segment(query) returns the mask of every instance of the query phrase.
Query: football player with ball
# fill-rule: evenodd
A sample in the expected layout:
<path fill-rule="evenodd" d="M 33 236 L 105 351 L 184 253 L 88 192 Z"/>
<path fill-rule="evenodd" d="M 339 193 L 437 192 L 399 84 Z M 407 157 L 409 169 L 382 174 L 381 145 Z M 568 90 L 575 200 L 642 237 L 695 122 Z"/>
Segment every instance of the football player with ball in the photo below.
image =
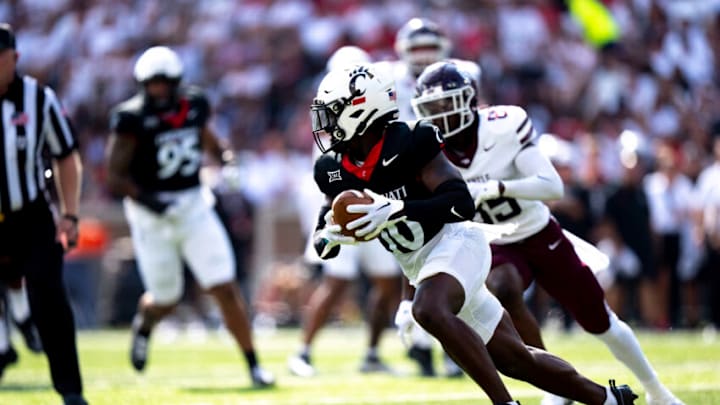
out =
<path fill-rule="evenodd" d="M 367 301 L 368 346 L 359 370 L 364 373 L 393 371 L 380 359 L 378 348 L 382 334 L 387 325 L 389 316 L 399 300 L 400 269 L 394 257 L 376 240 L 349 247 L 330 260 L 321 261 L 312 247 L 310 238 L 303 258 L 307 264 L 320 266 L 322 273 L 322 279 L 319 286 L 314 290 L 303 313 L 301 348 L 288 359 L 288 368 L 292 374 L 302 377 L 312 377 L 317 373 L 312 360 L 312 346 L 318 334 L 323 327 L 353 281 L 363 272 L 370 284 Z M 305 232 L 310 235 L 315 224 L 315 214 L 323 203 L 324 197 L 315 184 L 309 173 L 300 183 L 299 192 L 299 205 L 303 210 L 301 220 Z M 370 62 L 370 56 L 363 50 L 354 46 L 344 46 L 335 51 L 328 60 L 327 67 L 328 71 L 350 64 Z M 321 154 L 317 149 L 313 154 L 314 159 L 318 158 Z"/>
<path fill-rule="evenodd" d="M 396 120 L 398 110 L 393 77 L 384 70 L 369 64 L 362 64 L 329 72 L 321 82 L 311 108 L 313 131 L 318 146 L 324 154 L 315 164 L 314 175 L 318 186 L 328 199 L 319 216 L 313 243 L 320 257 L 326 259 L 336 256 L 343 245 L 377 237 L 387 250 L 392 252 L 415 290 L 412 306 L 413 315 L 420 325 L 440 341 L 449 354 L 485 392 L 495 404 L 516 404 L 499 376 L 498 371 L 564 397 L 590 404 L 632 404 L 636 397 L 628 386 L 601 386 L 580 375 L 570 364 L 544 351 L 524 345 L 507 314 L 485 285 L 491 262 L 489 245 L 483 229 L 470 221 L 475 214 L 475 205 L 465 182 L 442 152 L 444 140 L 437 128 L 424 122 L 410 123 Z M 347 213 L 363 215 L 345 224 L 338 224 L 329 203 L 338 195 L 348 189 L 363 190 L 372 200 L 371 204 L 348 204 Z M 354 236 L 342 235 L 343 226 L 354 232 Z"/>

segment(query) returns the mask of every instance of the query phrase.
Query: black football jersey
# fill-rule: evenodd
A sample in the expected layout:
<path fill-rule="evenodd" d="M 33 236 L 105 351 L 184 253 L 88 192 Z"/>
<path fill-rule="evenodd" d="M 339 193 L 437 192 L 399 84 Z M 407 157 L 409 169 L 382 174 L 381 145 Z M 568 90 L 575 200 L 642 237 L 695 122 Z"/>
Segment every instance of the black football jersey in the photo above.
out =
<path fill-rule="evenodd" d="M 362 190 L 366 188 L 391 199 L 402 200 L 419 200 L 429 198 L 432 194 L 419 179 L 420 170 L 424 167 L 442 151 L 443 140 L 436 128 L 427 123 L 420 122 L 412 129 L 407 123 L 398 121 L 389 124 L 383 137 L 373 148 L 362 165 L 356 165 L 344 154 L 331 152 L 321 156 L 314 164 L 314 178 L 321 191 L 332 200 L 341 192 L 349 189 Z M 380 234 L 379 239 L 386 249 L 394 253 L 407 253 L 418 249 L 439 232 L 445 223 L 433 218 L 427 218 L 418 222 L 406 220 L 384 230 Z"/>
<path fill-rule="evenodd" d="M 133 180 L 142 190 L 151 192 L 184 190 L 199 185 L 199 171 L 202 161 L 201 132 L 208 120 L 210 111 L 208 101 L 200 89 L 192 87 L 180 87 L 176 106 L 170 110 L 158 111 L 148 106 L 143 95 L 139 94 L 115 107 L 111 114 L 111 129 L 120 136 L 126 135 L 135 137 L 137 144 L 134 156 L 130 165 L 130 173 Z"/>

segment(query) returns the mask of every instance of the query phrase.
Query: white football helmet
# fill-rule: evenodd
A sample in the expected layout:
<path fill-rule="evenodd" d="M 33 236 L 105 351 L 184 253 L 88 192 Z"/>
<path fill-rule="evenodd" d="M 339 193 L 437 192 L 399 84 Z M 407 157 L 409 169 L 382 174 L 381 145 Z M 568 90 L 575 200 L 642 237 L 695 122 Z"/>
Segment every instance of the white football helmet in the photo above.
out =
<path fill-rule="evenodd" d="M 401 60 L 406 63 L 415 77 L 419 76 L 424 68 L 434 63 L 448 58 L 451 51 L 451 45 L 450 41 L 437 24 L 427 19 L 415 18 L 410 20 L 398 31 L 395 42 L 395 50 Z"/>
<path fill-rule="evenodd" d="M 327 62 L 327 66 L 326 67 L 327 71 L 337 70 L 345 66 L 349 66 L 357 64 L 366 64 L 371 63 L 370 55 L 362 49 L 356 46 L 343 46 L 336 50 L 330 57 Z"/>
<path fill-rule="evenodd" d="M 134 77 L 138 82 L 143 83 L 154 78 L 164 78 L 173 81 L 179 81 L 183 73 L 183 66 L 181 61 L 177 54 L 169 48 L 164 46 L 156 46 L 148 49 L 139 57 L 134 67 Z"/>
<path fill-rule="evenodd" d="M 336 147 L 339 143 L 348 141 L 357 136 L 362 136 L 369 127 L 377 121 L 384 119 L 390 121 L 397 119 L 398 111 L 394 78 L 383 69 L 378 69 L 372 64 L 358 64 L 331 71 L 322 80 L 318 88 L 317 94 L 311 105 L 311 115 L 313 134 L 320 150 L 324 153 Z"/>

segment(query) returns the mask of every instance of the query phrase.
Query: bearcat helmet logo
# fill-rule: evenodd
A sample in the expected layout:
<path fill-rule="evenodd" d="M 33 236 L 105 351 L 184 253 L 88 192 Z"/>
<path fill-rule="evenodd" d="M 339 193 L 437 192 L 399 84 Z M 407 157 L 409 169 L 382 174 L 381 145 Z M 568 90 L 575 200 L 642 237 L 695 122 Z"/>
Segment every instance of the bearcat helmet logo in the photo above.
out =
<path fill-rule="evenodd" d="M 360 89 L 357 82 L 359 78 L 368 79 L 373 79 L 374 77 L 373 73 L 369 71 L 366 66 L 358 66 L 350 72 L 349 90 L 352 98 L 361 96 L 365 94 L 365 88 Z"/>

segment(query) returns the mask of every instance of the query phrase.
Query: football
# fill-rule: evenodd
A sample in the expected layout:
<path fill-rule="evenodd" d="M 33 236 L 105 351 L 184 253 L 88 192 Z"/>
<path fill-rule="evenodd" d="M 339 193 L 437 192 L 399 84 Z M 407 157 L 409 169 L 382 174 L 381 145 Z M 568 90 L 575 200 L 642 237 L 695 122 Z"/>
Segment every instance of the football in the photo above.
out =
<path fill-rule="evenodd" d="M 355 190 L 345 190 L 336 196 L 332 203 L 333 218 L 334 222 L 342 227 L 341 233 L 346 236 L 354 237 L 354 230 L 347 230 L 346 225 L 354 220 L 364 215 L 362 214 L 352 213 L 348 213 L 346 209 L 348 205 L 357 204 L 371 204 L 373 201 L 371 197 L 361 191 Z"/>

